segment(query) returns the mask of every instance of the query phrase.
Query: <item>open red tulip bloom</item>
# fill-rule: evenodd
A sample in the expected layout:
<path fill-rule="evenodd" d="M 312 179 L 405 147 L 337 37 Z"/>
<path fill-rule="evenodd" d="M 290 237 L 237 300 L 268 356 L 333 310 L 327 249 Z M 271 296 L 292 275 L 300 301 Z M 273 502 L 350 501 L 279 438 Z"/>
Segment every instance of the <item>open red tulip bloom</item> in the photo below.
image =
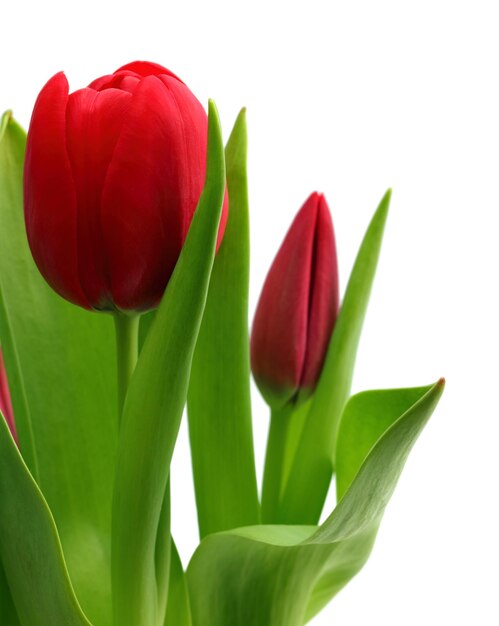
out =
<path fill-rule="evenodd" d="M 184 83 L 168 70 L 154 63 L 135 62 L 124 66 L 113 74 L 96 79 L 88 87 L 69 94 L 67 79 L 62 72 L 51 78 L 42 90 L 35 105 L 28 136 L 24 181 L 26 227 L 33 256 L 43 276 L 60 295 L 78 305 L 99 310 L 143 311 L 157 306 L 168 282 L 186 237 L 205 179 L 206 159 L 207 115 L 201 104 Z M 226 200 L 219 232 L 219 244 L 228 218 Z"/>
<path fill-rule="evenodd" d="M 314 192 L 307 200 L 295 218 L 271 267 L 262 290 L 253 325 L 251 341 L 251 360 L 254 377 L 268 403 L 275 409 L 294 399 L 299 391 L 308 396 L 317 384 L 339 307 L 338 267 L 334 234 L 330 212 L 324 196 Z"/>

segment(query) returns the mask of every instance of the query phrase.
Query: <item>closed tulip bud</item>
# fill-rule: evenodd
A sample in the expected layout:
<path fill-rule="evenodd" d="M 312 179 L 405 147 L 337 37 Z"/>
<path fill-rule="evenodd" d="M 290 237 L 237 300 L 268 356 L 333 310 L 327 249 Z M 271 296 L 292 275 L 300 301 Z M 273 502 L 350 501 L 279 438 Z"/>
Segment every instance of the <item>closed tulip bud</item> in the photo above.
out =
<path fill-rule="evenodd" d="M 57 73 L 43 88 L 35 104 L 28 135 L 24 177 L 25 218 L 28 239 L 35 262 L 48 283 L 64 298 L 87 309 L 115 311 L 143 311 L 157 306 L 177 261 L 203 187 L 206 167 L 207 116 L 202 106 L 185 84 L 167 69 L 149 62 L 134 62 L 92 82 L 88 87 L 70 94 L 64 73 Z M 226 199 L 219 231 L 219 243 L 223 235 L 227 214 Z"/>
<path fill-rule="evenodd" d="M 257 307 L 251 337 L 251 361 L 254 378 L 264 398 L 273 409 L 278 409 L 289 403 L 305 397 L 313 391 L 319 379 L 330 338 L 337 317 L 339 305 L 339 294 L 337 260 L 333 226 L 328 206 L 323 194 L 313 193 L 299 211 L 286 236 L 268 273 Z"/>

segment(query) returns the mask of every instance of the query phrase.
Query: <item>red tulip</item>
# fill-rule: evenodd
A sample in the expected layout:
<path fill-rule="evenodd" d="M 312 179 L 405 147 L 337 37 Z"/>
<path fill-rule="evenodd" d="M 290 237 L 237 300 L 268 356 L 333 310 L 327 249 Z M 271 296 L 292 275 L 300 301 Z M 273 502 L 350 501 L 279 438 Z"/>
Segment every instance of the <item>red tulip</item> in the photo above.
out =
<path fill-rule="evenodd" d="M 62 71 L 50 79 L 38 96 L 29 128 L 24 177 L 25 216 L 29 244 L 39 269 L 50 285 L 64 298 L 87 309 L 144 311 L 158 304 L 177 261 L 203 187 L 206 167 L 207 116 L 202 106 L 185 84 L 167 69 L 149 62 L 134 62 L 119 69 L 113 74 L 96 79 L 88 87 L 69 94 L 67 80 Z M 219 244 L 223 234 L 227 216 L 226 199 L 219 232 Z"/>
<path fill-rule="evenodd" d="M 0 411 L 4 417 L 14 439 L 17 444 L 18 440 L 15 424 L 13 411 L 6 372 L 2 353 L 0 349 Z"/>
<path fill-rule="evenodd" d="M 264 398 L 271 407 L 277 409 L 311 393 L 315 387 L 321 372 L 329 341 L 338 314 L 339 302 L 338 275 L 336 251 L 333 227 L 328 206 L 323 194 L 313 193 L 298 213 L 286 236 L 266 278 L 255 315 L 251 339 L 251 361 L 254 377 Z"/>

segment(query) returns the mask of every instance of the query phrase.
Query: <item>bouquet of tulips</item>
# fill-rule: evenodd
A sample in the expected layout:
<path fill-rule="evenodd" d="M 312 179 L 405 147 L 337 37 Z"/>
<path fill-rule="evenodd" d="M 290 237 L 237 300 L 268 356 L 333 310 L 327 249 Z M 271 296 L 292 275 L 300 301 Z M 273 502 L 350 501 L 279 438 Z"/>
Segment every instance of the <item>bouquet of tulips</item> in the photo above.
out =
<path fill-rule="evenodd" d="M 64 73 L 53 76 L 38 95 L 27 137 L 10 113 L 3 115 L 0 131 L 0 338 L 3 357 L 0 370 L 0 623 L 5 626 L 301 626 L 318 613 L 364 565 L 372 548 L 380 521 L 410 450 L 440 398 L 444 381 L 425 387 L 370 391 L 349 397 L 355 358 L 381 245 L 391 193 L 385 194 L 369 225 L 340 303 L 333 224 L 324 195 L 313 193 L 298 212 L 268 273 L 248 337 L 249 242 L 245 112 L 240 112 L 225 149 L 214 103 L 205 110 L 181 79 L 156 63 L 134 62 L 70 94 Z M 187 564 L 182 564 L 170 531 L 170 463 L 186 404 L 201 543 Z M 250 369 L 271 413 L 261 498 L 256 478 L 250 397 Z M 336 481 L 337 507 L 319 526 L 319 521 L 333 474 Z"/>

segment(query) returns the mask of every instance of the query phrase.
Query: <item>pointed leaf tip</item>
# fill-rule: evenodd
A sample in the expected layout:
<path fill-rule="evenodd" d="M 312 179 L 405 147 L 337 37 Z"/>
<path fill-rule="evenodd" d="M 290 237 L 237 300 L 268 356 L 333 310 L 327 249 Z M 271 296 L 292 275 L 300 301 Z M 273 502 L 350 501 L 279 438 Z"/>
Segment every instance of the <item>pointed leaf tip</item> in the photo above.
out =
<path fill-rule="evenodd" d="M 236 119 L 236 124 L 241 121 L 242 122 L 244 122 L 246 119 L 247 110 L 246 106 L 243 106 L 240 110 L 238 115 Z"/>
<path fill-rule="evenodd" d="M 208 115 L 209 117 L 214 116 L 218 120 L 219 120 L 219 116 L 218 111 L 216 104 L 214 100 L 210 98 L 208 101 Z"/>
<path fill-rule="evenodd" d="M 5 131 L 6 128 L 10 121 L 13 117 L 13 111 L 9 109 L 4 112 L 1 117 L 0 122 L 0 137 L 2 136 Z"/>
<path fill-rule="evenodd" d="M 238 114 L 233 127 L 229 140 L 228 144 L 229 146 L 233 137 L 238 137 L 240 133 L 246 134 L 246 107 L 242 107 Z"/>
<path fill-rule="evenodd" d="M 392 188 L 388 188 L 384 195 L 383 196 L 379 204 L 377 212 L 386 214 L 385 215 L 385 220 L 390 206 L 392 194 Z"/>

